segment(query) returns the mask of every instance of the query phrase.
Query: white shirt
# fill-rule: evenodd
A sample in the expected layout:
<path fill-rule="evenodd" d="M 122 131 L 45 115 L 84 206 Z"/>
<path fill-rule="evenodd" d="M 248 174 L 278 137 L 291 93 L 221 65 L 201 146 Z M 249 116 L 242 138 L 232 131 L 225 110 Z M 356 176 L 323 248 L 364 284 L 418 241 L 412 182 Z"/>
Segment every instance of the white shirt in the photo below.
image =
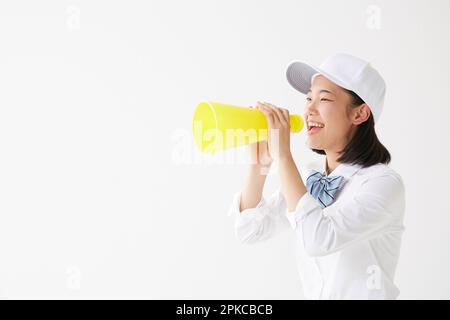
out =
<path fill-rule="evenodd" d="M 344 183 L 334 203 L 322 210 L 318 201 L 307 192 L 299 200 L 295 210 L 289 213 L 280 187 L 267 200 L 263 197 L 256 207 L 239 212 L 241 191 L 235 194 L 228 215 L 235 214 L 235 236 L 243 243 L 253 243 L 269 239 L 279 232 L 291 229 L 295 233 L 298 267 L 305 297 L 309 299 L 396 299 L 400 292 L 394 283 L 394 275 L 400 252 L 401 237 L 404 230 L 403 221 L 405 205 L 404 185 L 400 175 L 386 165 L 379 164 L 364 168 L 359 165 L 340 164 L 329 176 L 344 176 Z M 325 173 L 325 156 L 319 163 L 299 168 L 304 184 L 312 169 Z"/>

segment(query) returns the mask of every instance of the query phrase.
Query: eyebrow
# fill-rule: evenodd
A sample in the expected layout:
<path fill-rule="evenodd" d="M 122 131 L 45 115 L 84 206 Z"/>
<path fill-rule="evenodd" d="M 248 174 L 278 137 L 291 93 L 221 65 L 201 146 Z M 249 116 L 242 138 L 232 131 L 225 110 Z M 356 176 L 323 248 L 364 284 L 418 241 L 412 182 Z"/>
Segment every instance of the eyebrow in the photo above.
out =
<path fill-rule="evenodd" d="M 321 89 L 319 92 L 319 93 L 326 92 L 324 93 L 329 93 L 335 95 L 334 93 L 330 91 L 325 89 Z M 307 93 L 308 94 L 312 92 L 310 89 Z"/>

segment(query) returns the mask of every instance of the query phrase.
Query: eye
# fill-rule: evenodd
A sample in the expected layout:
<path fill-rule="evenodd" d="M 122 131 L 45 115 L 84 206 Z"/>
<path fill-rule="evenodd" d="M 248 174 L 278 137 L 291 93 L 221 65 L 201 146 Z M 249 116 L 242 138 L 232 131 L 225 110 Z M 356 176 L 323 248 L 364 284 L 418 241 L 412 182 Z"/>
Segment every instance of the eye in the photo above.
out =
<path fill-rule="evenodd" d="M 325 98 L 321 98 L 321 101 L 332 101 L 329 99 Z"/>
<path fill-rule="evenodd" d="M 308 101 L 309 101 L 313 100 L 309 97 L 306 97 L 307 102 Z"/>

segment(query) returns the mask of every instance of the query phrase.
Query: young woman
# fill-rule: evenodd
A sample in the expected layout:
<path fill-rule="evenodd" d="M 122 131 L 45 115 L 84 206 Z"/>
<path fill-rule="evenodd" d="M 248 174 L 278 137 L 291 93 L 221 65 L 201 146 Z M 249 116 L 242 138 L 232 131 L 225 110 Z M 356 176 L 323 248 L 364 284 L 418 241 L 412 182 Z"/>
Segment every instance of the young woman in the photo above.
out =
<path fill-rule="evenodd" d="M 400 250 L 404 211 L 404 187 L 401 176 L 388 166 L 391 157 L 388 151 L 378 140 L 374 126 L 381 113 L 385 94 L 385 83 L 377 71 L 367 62 L 348 54 L 338 54 L 329 58 L 317 68 L 303 62 L 293 62 L 287 69 L 288 82 L 297 90 L 307 95 L 304 116 L 307 127 L 307 143 L 312 150 L 325 156 L 319 167 L 301 166 L 300 173 L 291 155 L 289 113 L 286 109 L 259 101 L 256 107 L 265 114 L 270 132 L 268 141 L 251 145 L 251 163 L 243 190 L 235 194 L 229 214 L 236 214 L 235 231 L 237 238 L 244 243 L 253 243 L 268 239 L 286 228 L 291 228 L 295 234 L 299 273 L 302 281 L 305 297 L 311 299 L 396 299 L 400 292 L 393 281 Z M 262 195 L 267 172 L 273 162 L 277 164 L 281 187 L 266 200 Z"/>

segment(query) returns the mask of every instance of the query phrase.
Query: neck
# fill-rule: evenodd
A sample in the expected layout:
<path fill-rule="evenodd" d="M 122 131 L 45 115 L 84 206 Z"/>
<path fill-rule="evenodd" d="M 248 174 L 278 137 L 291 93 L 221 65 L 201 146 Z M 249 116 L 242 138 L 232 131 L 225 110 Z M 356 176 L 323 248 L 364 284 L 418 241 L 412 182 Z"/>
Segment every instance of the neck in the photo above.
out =
<path fill-rule="evenodd" d="M 340 163 L 337 160 L 339 156 L 339 154 L 338 153 L 330 152 L 327 151 L 326 154 L 326 174 L 328 175 L 337 168 L 337 167 Z"/>

